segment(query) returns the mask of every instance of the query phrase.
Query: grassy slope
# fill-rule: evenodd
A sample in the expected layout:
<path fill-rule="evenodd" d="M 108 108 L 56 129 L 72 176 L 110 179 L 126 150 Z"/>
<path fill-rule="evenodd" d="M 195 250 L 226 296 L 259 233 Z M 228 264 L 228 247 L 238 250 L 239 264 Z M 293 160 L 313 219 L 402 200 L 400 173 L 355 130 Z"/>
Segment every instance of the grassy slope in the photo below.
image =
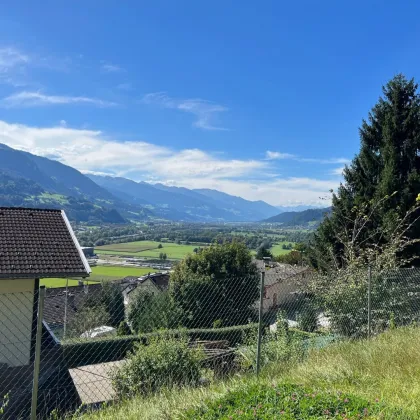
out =
<path fill-rule="evenodd" d="M 251 387 L 256 383 L 271 384 L 286 381 L 307 385 L 319 390 L 344 391 L 367 398 L 371 401 L 378 399 L 391 409 L 397 407 L 403 407 L 408 415 L 390 418 L 394 418 L 414 420 L 420 418 L 420 353 L 418 349 L 420 342 L 420 328 L 402 328 L 382 335 L 369 341 L 347 342 L 333 345 L 320 351 L 313 351 L 305 362 L 297 366 L 270 366 L 258 380 L 255 376 L 238 378 L 214 384 L 209 387 L 189 390 L 170 391 L 148 399 L 138 398 L 118 406 L 108 408 L 93 414 L 84 416 L 84 420 L 110 420 L 116 418 L 133 419 L 158 419 L 181 418 L 187 408 L 202 406 L 205 402 L 222 398 L 229 390 Z"/>
<path fill-rule="evenodd" d="M 106 281 L 124 278 L 124 277 L 129 276 L 141 276 L 155 270 L 148 268 L 126 267 L 122 266 L 96 266 L 92 268 L 92 274 L 87 280 L 93 283 L 100 281 Z M 41 279 L 41 285 L 45 285 L 47 287 L 62 287 L 66 286 L 66 279 L 51 278 L 53 279 Z M 69 280 L 69 286 L 76 286 L 79 282 L 76 280 Z"/>
<path fill-rule="evenodd" d="M 111 244 L 98 247 L 94 250 L 97 254 L 112 255 L 119 255 L 135 257 L 158 258 L 161 252 L 166 253 L 169 259 L 183 259 L 187 254 L 192 253 L 194 249 L 198 247 L 197 245 L 179 245 L 176 243 L 170 242 L 161 244 L 163 248 L 158 248 L 160 242 L 150 241 L 135 241 L 137 242 L 132 242 L 116 244 Z"/>

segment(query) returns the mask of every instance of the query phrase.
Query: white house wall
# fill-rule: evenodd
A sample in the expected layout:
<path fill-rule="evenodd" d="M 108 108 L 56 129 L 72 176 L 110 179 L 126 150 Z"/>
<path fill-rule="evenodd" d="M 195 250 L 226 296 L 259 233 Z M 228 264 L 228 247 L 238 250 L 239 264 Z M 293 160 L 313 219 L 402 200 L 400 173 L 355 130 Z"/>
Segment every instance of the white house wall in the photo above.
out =
<path fill-rule="evenodd" d="M 14 279 L 12 280 L 0 280 L 0 364 L 4 363 L 11 367 L 21 366 L 29 364 L 30 360 L 33 310 L 34 288 L 35 279 Z"/>

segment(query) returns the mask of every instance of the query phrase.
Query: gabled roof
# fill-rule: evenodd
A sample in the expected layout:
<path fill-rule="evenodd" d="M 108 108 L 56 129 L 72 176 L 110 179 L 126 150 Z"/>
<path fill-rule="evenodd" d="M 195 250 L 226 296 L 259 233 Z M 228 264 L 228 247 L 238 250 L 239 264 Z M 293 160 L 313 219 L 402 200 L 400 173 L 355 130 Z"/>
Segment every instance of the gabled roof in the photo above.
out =
<path fill-rule="evenodd" d="M 87 277 L 91 271 L 64 211 L 58 210 L 0 207 L 0 278 L 37 278 L 60 277 Z"/>
<path fill-rule="evenodd" d="M 67 288 L 63 287 L 57 288 L 50 288 L 46 289 L 46 293 L 44 307 L 44 320 L 52 327 L 59 325 L 63 325 L 65 316 L 67 317 L 67 322 L 71 322 L 78 310 L 82 308 L 88 296 L 95 299 L 99 303 L 100 294 L 102 291 L 102 284 L 94 284 L 87 286 L 72 286 Z"/>

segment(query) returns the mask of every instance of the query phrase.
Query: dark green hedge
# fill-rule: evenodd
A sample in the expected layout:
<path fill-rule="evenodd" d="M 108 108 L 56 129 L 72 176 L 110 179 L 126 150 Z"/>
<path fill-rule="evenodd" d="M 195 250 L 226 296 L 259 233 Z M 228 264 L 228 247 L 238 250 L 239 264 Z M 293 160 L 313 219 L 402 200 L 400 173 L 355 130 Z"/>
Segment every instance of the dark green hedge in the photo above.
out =
<path fill-rule="evenodd" d="M 131 336 L 111 338 L 101 338 L 86 340 L 74 340 L 62 343 L 63 352 L 68 368 L 72 368 L 80 366 L 109 362 L 123 359 L 133 348 L 135 343 L 140 341 L 145 345 L 153 337 L 165 335 L 179 336 L 187 334 L 192 341 L 201 340 L 207 340 L 212 341 L 225 340 L 229 342 L 229 346 L 233 347 L 243 342 L 247 335 L 253 331 L 257 332 L 258 324 L 249 324 L 237 326 L 212 329 L 170 330 Z"/>
<path fill-rule="evenodd" d="M 127 352 L 133 349 L 134 343 L 139 341 L 139 336 L 125 336 L 127 337 L 109 338 L 101 338 L 86 340 L 73 340 L 62 344 L 64 358 L 68 368 L 73 368 L 75 367 L 121 360 L 126 356 Z"/>

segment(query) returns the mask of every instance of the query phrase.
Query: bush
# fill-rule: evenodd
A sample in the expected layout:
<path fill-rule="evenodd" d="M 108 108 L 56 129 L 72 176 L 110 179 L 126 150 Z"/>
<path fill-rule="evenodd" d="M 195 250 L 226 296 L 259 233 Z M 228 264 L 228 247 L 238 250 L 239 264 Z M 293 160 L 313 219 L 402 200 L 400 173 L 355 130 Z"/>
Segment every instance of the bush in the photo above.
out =
<path fill-rule="evenodd" d="M 213 324 L 213 328 L 221 328 L 223 325 L 223 320 L 219 319 L 218 319 L 214 321 Z"/>
<path fill-rule="evenodd" d="M 103 338 L 72 340 L 62 343 L 63 354 L 65 359 L 67 368 L 71 369 L 71 368 L 120 360 L 124 359 L 129 352 L 133 349 L 135 343 L 139 342 L 139 336 L 125 336 L 127 337 L 107 338 Z"/>
<path fill-rule="evenodd" d="M 286 362 L 291 363 L 296 361 L 300 361 L 303 357 L 304 351 L 304 338 L 298 335 L 293 334 L 289 332 L 288 328 L 284 328 L 284 324 L 279 321 L 276 333 L 268 333 L 262 337 L 261 354 L 260 362 L 262 367 L 272 363 L 281 363 Z M 243 370 L 249 370 L 256 367 L 257 343 L 257 331 L 253 331 L 248 334 L 246 345 L 238 349 L 238 362 Z"/>
<path fill-rule="evenodd" d="M 200 378 L 200 369 L 201 363 L 204 358 L 204 354 L 200 348 L 189 348 L 187 337 L 178 338 L 165 336 L 167 337 L 158 337 L 151 339 L 148 345 L 137 344 L 134 351 L 123 366 L 113 372 L 112 377 L 113 386 L 119 398 L 126 398 L 139 394 L 146 395 L 156 392 L 162 388 L 170 388 L 174 386 L 196 385 Z"/>
<path fill-rule="evenodd" d="M 127 336 L 131 334 L 131 330 L 126 321 L 122 321 L 119 325 L 117 329 L 117 335 L 120 336 Z"/>
<path fill-rule="evenodd" d="M 73 319 L 69 322 L 68 327 L 68 337 L 80 337 L 83 333 L 88 332 L 98 327 L 106 325 L 109 323 L 110 317 L 104 305 L 100 304 L 94 306 L 84 305 L 76 314 Z"/>
<path fill-rule="evenodd" d="M 201 407 L 188 410 L 182 418 L 189 419 L 275 419 L 279 418 L 288 420 L 297 419 L 335 419 L 378 418 L 377 415 L 383 411 L 382 403 L 373 403 L 354 395 L 337 392 L 319 392 L 311 388 L 288 384 L 273 385 L 271 386 L 258 384 L 244 387 L 238 390 L 231 392 L 221 398 L 205 402 Z"/>
<path fill-rule="evenodd" d="M 319 307 L 325 310 L 330 319 L 332 330 L 340 335 L 355 338 L 366 337 L 368 330 L 368 293 L 367 270 L 349 269 L 338 273 L 337 277 L 327 276 L 320 276 L 316 278 L 317 289 L 314 296 L 319 302 Z M 371 290 L 371 323 L 373 333 L 380 333 L 391 327 L 405 326 L 420 320 L 419 300 L 420 292 L 420 285 L 415 271 L 405 270 L 389 270 L 372 275 Z"/>
<path fill-rule="evenodd" d="M 248 324 L 243 326 L 227 327 L 213 329 L 169 330 L 159 331 L 137 335 L 129 335 L 124 337 L 110 338 L 103 338 L 70 340 L 66 342 L 62 343 L 63 352 L 68 368 L 93 364 L 110 362 L 123 359 L 134 348 L 136 343 L 140 343 L 146 345 L 156 338 L 177 337 L 187 336 L 192 341 L 202 340 L 217 341 L 227 340 L 231 347 L 244 343 L 251 332 L 257 333 L 258 324 Z"/>
<path fill-rule="evenodd" d="M 128 310 L 128 320 L 131 326 L 136 333 L 146 333 L 158 330 L 164 328 L 169 328 L 173 326 L 171 324 L 176 316 L 176 311 L 172 304 L 172 300 L 171 300 L 168 292 L 154 293 L 149 290 L 141 290 L 132 292 L 131 301 Z"/>
<path fill-rule="evenodd" d="M 297 319 L 300 329 L 307 332 L 313 332 L 317 330 L 318 326 L 318 315 L 316 310 L 313 305 L 312 306 L 308 301 L 303 308 Z"/>

